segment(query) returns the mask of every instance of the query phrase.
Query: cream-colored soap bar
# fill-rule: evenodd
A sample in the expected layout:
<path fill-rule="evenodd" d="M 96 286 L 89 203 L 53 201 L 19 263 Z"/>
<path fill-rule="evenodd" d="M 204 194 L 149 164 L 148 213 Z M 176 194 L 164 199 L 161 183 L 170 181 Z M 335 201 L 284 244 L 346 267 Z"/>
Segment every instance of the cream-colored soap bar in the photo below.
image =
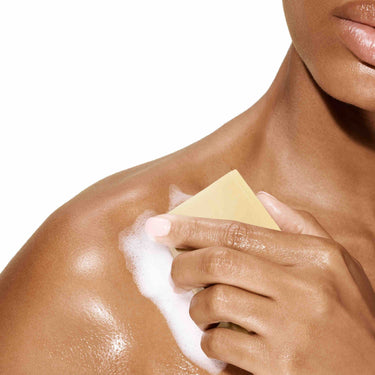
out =
<path fill-rule="evenodd" d="M 281 230 L 276 223 L 266 210 L 258 198 L 237 170 L 235 169 L 220 178 L 204 189 L 188 199 L 170 211 L 169 213 L 191 216 L 229 220 L 233 220 L 254 225 L 276 230 Z M 169 248 L 174 257 L 181 251 L 174 248 Z M 221 323 L 221 327 L 225 326 L 237 329 L 239 328 L 235 326 Z"/>
<path fill-rule="evenodd" d="M 204 189 L 188 199 L 170 211 L 169 213 L 191 216 L 230 220 L 238 221 L 271 229 L 280 230 L 276 223 L 266 210 L 258 198 L 237 170 L 235 169 L 220 178 Z"/>

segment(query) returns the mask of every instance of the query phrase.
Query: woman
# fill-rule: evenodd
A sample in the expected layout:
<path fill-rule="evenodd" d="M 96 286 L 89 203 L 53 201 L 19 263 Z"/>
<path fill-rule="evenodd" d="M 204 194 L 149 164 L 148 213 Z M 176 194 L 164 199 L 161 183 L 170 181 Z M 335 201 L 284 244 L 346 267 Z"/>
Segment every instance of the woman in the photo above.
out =
<path fill-rule="evenodd" d="M 162 214 L 168 211 L 169 186 L 173 183 L 186 194 L 194 194 L 236 167 L 255 192 L 263 190 L 277 197 L 279 201 L 262 193 L 258 195 L 284 232 L 268 231 L 226 222 L 220 224 L 202 220 L 194 222 L 170 217 L 169 234 L 162 234 L 150 219 L 147 229 L 158 241 L 199 249 L 175 258 L 171 274 L 176 285 L 187 289 L 200 285 L 209 286 L 192 299 L 191 317 L 205 332 L 201 346 L 208 356 L 230 363 L 221 374 L 353 374 L 371 374 L 375 368 L 374 284 L 375 274 L 375 30 L 375 1 L 353 3 L 335 0 L 284 0 L 284 6 L 287 22 L 293 41 L 273 82 L 266 94 L 249 109 L 205 138 L 177 152 L 113 175 L 91 186 L 52 214 L 7 266 L 0 278 L 0 331 L 1 339 L 0 374 L 208 374 L 182 355 L 161 313 L 152 302 L 141 295 L 119 249 L 118 235 L 147 209 Z M 251 335 L 218 328 L 213 323 L 224 319 L 241 324 L 255 333 Z M 217 268 L 203 267 L 207 259 L 214 260 Z"/>

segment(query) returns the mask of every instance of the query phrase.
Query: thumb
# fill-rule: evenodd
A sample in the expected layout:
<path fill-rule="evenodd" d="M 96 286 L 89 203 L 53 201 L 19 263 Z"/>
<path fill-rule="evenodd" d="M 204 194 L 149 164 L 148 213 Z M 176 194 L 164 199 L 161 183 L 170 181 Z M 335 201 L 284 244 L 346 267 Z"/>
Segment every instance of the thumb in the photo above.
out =
<path fill-rule="evenodd" d="M 270 194 L 260 190 L 256 195 L 268 212 L 278 225 L 282 231 L 299 234 L 304 234 L 317 236 L 321 237 L 332 238 L 329 234 L 319 223 L 312 214 L 306 211 L 294 209 L 280 201 Z"/>

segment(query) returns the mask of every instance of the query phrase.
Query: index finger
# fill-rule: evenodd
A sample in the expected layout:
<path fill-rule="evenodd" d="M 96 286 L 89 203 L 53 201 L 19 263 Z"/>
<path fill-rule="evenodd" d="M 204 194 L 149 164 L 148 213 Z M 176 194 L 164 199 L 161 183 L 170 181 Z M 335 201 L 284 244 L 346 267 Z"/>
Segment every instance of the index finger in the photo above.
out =
<path fill-rule="evenodd" d="M 310 235 L 289 233 L 261 227 L 237 221 L 196 217 L 172 214 L 163 214 L 147 219 L 145 226 L 146 232 L 156 241 L 173 248 L 182 249 L 195 249 L 216 246 L 226 247 L 256 255 L 284 264 L 292 264 L 318 257 L 318 250 L 322 248 L 323 242 L 330 241 L 329 239 Z"/>

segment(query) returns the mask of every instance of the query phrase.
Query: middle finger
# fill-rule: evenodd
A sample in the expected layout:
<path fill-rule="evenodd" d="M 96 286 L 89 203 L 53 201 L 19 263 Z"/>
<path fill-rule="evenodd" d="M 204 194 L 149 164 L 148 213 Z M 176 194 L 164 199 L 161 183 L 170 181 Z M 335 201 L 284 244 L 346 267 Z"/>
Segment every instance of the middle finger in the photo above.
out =
<path fill-rule="evenodd" d="M 191 251 L 187 251 L 182 253 L 175 257 L 172 264 L 171 275 L 172 279 L 176 286 L 185 289 L 192 289 L 201 287 L 205 287 L 212 284 L 226 284 L 241 288 L 254 293 L 273 298 L 277 296 L 290 275 L 286 271 L 282 265 L 239 251 L 223 247 L 210 247 Z"/>
<path fill-rule="evenodd" d="M 275 302 L 271 299 L 252 293 L 246 291 L 242 289 L 222 284 L 215 284 L 195 294 L 191 301 L 189 313 L 194 322 L 203 330 L 210 328 L 213 324 L 221 322 L 228 322 L 233 323 L 245 329 L 250 332 L 255 332 L 259 335 L 263 335 L 268 332 L 275 315 L 274 306 Z"/>

